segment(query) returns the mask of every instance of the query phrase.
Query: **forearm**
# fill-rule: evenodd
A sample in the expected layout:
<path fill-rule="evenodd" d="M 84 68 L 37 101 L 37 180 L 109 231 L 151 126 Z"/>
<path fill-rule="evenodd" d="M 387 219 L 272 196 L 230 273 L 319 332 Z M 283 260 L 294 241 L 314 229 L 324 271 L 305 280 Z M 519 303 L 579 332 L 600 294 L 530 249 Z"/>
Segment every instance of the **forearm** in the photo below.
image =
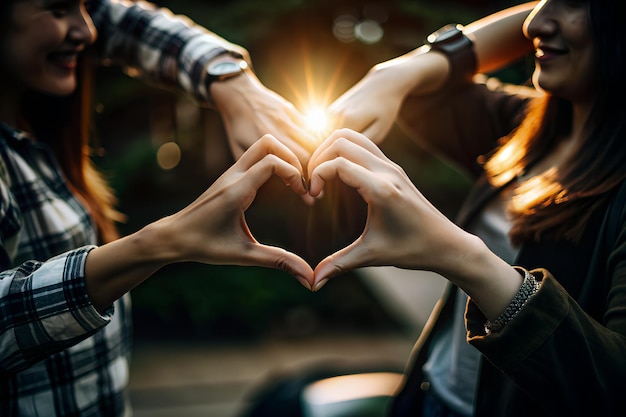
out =
<path fill-rule="evenodd" d="M 85 267 L 85 277 L 88 295 L 95 308 L 99 311 L 103 311 L 107 308 L 117 299 L 140 284 L 161 268 L 169 263 L 176 261 L 176 255 L 170 248 L 171 239 L 165 237 L 156 224 L 152 224 L 133 234 L 92 250 L 87 257 Z"/>
<path fill-rule="evenodd" d="M 477 73 L 487 73 L 495 71 L 512 63 L 531 52 L 533 47 L 531 42 L 524 35 L 522 31 L 524 21 L 538 2 L 529 2 L 500 11 L 465 26 L 464 33 L 472 39 L 477 60 Z"/>
<path fill-rule="evenodd" d="M 521 287 L 523 278 L 515 269 L 489 250 L 482 240 L 475 236 L 462 232 L 466 236 L 454 240 L 448 251 L 441 251 L 442 258 L 440 262 L 441 267 L 437 271 L 465 292 L 479 308 L 486 318 L 491 321 L 495 320 L 509 305 Z"/>
<path fill-rule="evenodd" d="M 464 33 L 472 39 L 477 63 L 476 73 L 483 73 L 492 72 L 514 62 L 530 52 L 532 48 L 531 42 L 524 37 L 522 30 L 524 21 L 536 3 L 531 2 L 500 11 L 470 24 L 465 27 Z M 375 66 L 370 73 L 386 81 L 398 94 L 425 95 L 435 92 L 443 86 L 448 79 L 450 68 L 449 60 L 440 52 L 430 52 L 430 47 L 422 46 L 406 54 Z"/>
<path fill-rule="evenodd" d="M 246 49 L 230 42 L 210 31 L 196 24 L 184 16 L 174 14 L 168 9 L 160 8 L 149 2 L 130 2 L 106 0 L 95 0 L 89 3 L 89 11 L 98 30 L 97 48 L 100 56 L 106 62 L 113 62 L 127 69 L 129 73 L 165 85 L 171 85 L 180 88 L 201 100 L 209 100 L 206 90 L 202 86 L 205 75 L 203 70 L 211 59 L 226 51 L 240 54 L 249 61 L 249 55 Z"/>
<path fill-rule="evenodd" d="M 426 95 L 436 91 L 445 83 L 449 69 L 449 65 L 448 61 L 444 55 L 437 53 L 428 53 L 430 49 L 424 45 L 412 51 L 395 59 L 381 63 L 377 65 L 370 71 L 369 76 L 375 77 L 380 80 L 381 85 L 386 85 L 392 88 L 396 94 L 403 95 L 409 94 L 414 95 Z"/>

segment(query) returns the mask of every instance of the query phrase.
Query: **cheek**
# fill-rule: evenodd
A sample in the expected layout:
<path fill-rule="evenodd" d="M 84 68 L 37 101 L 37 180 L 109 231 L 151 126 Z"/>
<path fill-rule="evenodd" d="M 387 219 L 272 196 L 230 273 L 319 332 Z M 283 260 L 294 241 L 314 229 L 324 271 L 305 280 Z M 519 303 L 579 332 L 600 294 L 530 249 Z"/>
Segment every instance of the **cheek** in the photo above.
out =
<path fill-rule="evenodd" d="M 570 46 L 575 53 L 576 69 L 582 80 L 589 82 L 593 79 L 594 53 L 594 47 L 586 13 L 584 16 L 578 16 L 570 20 L 568 27 L 569 29 L 566 34 Z"/>
<path fill-rule="evenodd" d="M 587 13 L 579 12 L 581 13 L 576 13 L 570 16 L 562 26 L 563 35 L 572 47 L 583 50 L 592 48 L 592 38 L 590 24 Z"/>
<path fill-rule="evenodd" d="M 593 62 L 593 54 L 589 53 L 588 55 L 581 60 L 580 72 L 579 70 L 581 80 L 580 81 L 584 88 L 588 90 L 588 94 L 593 95 L 595 80 L 595 74 Z"/>
<path fill-rule="evenodd" d="M 19 78 L 26 79 L 35 76 L 41 76 L 45 66 L 48 55 L 58 47 L 59 43 L 53 32 L 48 31 L 40 33 L 46 36 L 29 36 L 26 34 L 23 36 L 14 36 L 11 43 L 4 51 L 3 58 L 8 58 L 9 63 L 8 66 L 12 73 Z"/>
<path fill-rule="evenodd" d="M 15 46 L 9 54 L 10 58 L 7 67 L 8 74 L 12 74 L 13 78 L 20 80 L 24 83 L 27 84 L 29 80 L 37 76 L 41 71 L 41 65 L 37 63 L 39 55 L 27 52 L 30 50 L 20 48 L 18 44 L 15 44 Z"/>
<path fill-rule="evenodd" d="M 16 29 L 13 37 L 12 35 L 12 43 L 16 52 L 19 53 L 35 55 L 45 55 L 56 50 L 63 44 L 66 39 L 67 33 L 64 26 L 55 23 L 47 19 L 41 19 Z"/>
<path fill-rule="evenodd" d="M 595 78 L 594 73 L 595 73 L 594 64 L 594 52 L 590 42 L 580 43 L 580 48 L 575 58 L 575 71 L 580 79 L 580 82 L 591 87 L 591 84 Z"/>
<path fill-rule="evenodd" d="M 2 46 L 0 58 L 2 62 L 0 64 L 3 76 L 7 76 L 13 78 L 20 78 L 24 76 L 24 72 L 27 66 L 26 62 L 29 54 L 24 51 L 19 40 L 13 40 Z M 9 82 L 11 81 L 3 80 Z"/>

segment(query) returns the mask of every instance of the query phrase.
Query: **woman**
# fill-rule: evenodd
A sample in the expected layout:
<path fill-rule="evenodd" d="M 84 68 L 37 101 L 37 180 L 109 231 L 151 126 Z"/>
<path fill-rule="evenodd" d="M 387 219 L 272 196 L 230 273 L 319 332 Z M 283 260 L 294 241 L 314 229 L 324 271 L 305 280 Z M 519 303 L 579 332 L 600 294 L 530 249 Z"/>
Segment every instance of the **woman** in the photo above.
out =
<path fill-rule="evenodd" d="M 282 269 L 295 275 L 309 289 L 312 272 L 306 261 L 284 250 L 257 244 L 245 224 L 244 212 L 252 202 L 259 187 L 275 173 L 298 193 L 306 194 L 298 157 L 269 134 L 259 140 L 197 200 L 181 211 L 154 223 L 129 236 L 117 239 L 112 195 L 87 158 L 85 118 L 77 117 L 86 98 L 79 78 L 80 56 L 96 39 L 96 30 L 83 1 L 13 0 L 0 4 L 0 179 L 0 393 L 0 416 L 74 416 L 78 415 L 113 416 L 129 415 L 125 390 L 128 380 L 129 333 L 128 302 L 124 295 L 166 264 L 184 261 L 224 264 L 255 265 Z"/>
<path fill-rule="evenodd" d="M 626 123 L 617 105 L 624 92 L 626 36 L 621 29 L 617 3 L 606 0 L 547 0 L 537 3 L 522 27 L 535 52 L 534 84 L 541 94 L 533 99 L 468 81 L 455 63 L 460 57 L 435 45 L 374 69 L 363 81 L 334 105 L 334 112 L 363 131 L 381 121 L 346 110 L 365 97 L 386 96 L 387 102 L 402 103 L 408 90 L 398 86 L 412 83 L 413 107 L 402 109 L 403 122 L 414 129 L 415 137 L 476 176 L 476 183 L 455 225 L 420 195 L 401 168 L 386 158 L 370 139 L 349 129 L 336 132 L 316 150 L 310 161 L 311 195 L 316 196 L 327 181 L 337 178 L 356 189 L 368 204 L 368 221 L 362 235 L 351 245 L 321 262 L 315 269 L 315 290 L 340 273 L 364 265 L 387 265 L 436 271 L 452 283 L 435 309 L 417 343 L 404 386 L 396 398 L 390 413 L 395 416 L 620 416 L 626 414 L 626 402 L 620 385 L 626 375 Z M 481 30 L 470 31 L 478 70 L 482 69 L 517 32 L 503 25 L 494 40 Z M 517 56 L 528 47 L 511 43 L 503 55 Z M 384 88 L 377 82 L 387 76 L 398 81 Z M 420 72 L 402 72 L 411 65 Z M 370 129 L 376 141 L 383 137 Z"/>

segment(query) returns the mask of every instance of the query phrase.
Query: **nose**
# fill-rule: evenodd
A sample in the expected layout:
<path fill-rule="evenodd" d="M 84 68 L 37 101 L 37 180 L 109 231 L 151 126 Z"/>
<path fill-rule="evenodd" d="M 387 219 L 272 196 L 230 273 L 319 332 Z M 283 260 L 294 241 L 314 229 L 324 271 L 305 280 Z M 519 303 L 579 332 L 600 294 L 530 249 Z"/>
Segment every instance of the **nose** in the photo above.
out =
<path fill-rule="evenodd" d="M 82 5 L 73 15 L 70 31 L 68 35 L 73 42 L 88 45 L 94 43 L 97 37 L 97 30 L 89 14 Z"/>
<path fill-rule="evenodd" d="M 543 0 L 538 3 L 526 19 L 523 26 L 523 32 L 526 38 L 531 39 L 541 36 L 548 36 L 554 33 L 557 29 L 557 25 L 554 14 L 554 8 L 551 0 Z"/>

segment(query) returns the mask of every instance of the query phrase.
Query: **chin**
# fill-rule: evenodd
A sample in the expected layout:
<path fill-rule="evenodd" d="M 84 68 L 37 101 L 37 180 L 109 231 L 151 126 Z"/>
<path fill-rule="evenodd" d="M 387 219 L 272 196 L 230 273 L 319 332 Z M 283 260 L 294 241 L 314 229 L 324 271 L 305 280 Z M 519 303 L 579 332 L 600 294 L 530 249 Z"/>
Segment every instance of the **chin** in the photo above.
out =
<path fill-rule="evenodd" d="M 58 79 L 47 82 L 42 83 L 34 88 L 34 89 L 39 91 L 45 94 L 56 96 L 66 96 L 72 94 L 76 90 L 77 86 L 77 82 L 75 77 L 67 77 L 59 81 Z"/>
<path fill-rule="evenodd" d="M 549 81 L 547 84 L 544 76 L 542 80 L 541 74 L 539 70 L 535 70 L 532 77 L 532 82 L 534 87 L 539 91 L 546 93 L 549 93 L 553 90 L 549 87 Z"/>
<path fill-rule="evenodd" d="M 72 89 L 42 89 L 36 90 L 45 95 L 61 97 L 65 97 L 70 95 L 75 92 L 75 88 L 70 88 Z"/>
<path fill-rule="evenodd" d="M 53 91 L 51 91 L 51 94 L 53 94 L 61 96 L 66 96 L 71 94 L 75 92 L 77 87 L 76 83 L 74 82 L 66 85 L 60 86 Z"/>

